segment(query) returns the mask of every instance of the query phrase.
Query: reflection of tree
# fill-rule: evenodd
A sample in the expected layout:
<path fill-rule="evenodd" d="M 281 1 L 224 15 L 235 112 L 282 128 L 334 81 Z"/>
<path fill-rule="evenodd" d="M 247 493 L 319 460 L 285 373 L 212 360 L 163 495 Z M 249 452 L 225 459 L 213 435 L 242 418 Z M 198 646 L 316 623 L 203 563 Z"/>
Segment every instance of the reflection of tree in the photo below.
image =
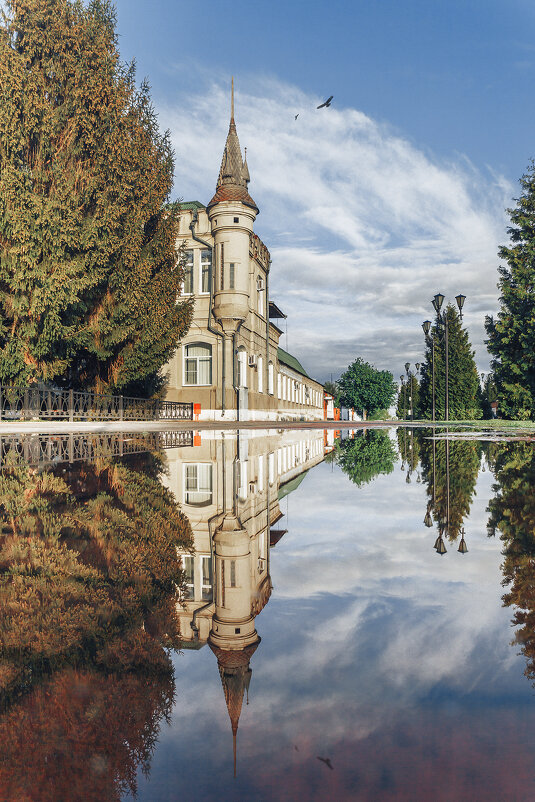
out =
<path fill-rule="evenodd" d="M 182 576 L 177 550 L 191 547 L 191 527 L 158 479 L 159 463 L 153 455 L 136 456 L 135 463 L 103 459 L 50 473 L 39 473 L 14 460 L 0 475 L 0 513 L 2 521 L 0 548 L 0 602 L 3 612 L 0 627 L 0 702 L 6 713 L 0 723 L 4 762 L 0 766 L 0 786 L 17 788 L 24 782 L 24 792 L 7 798 L 50 799 L 119 799 L 125 782 L 131 787 L 138 763 L 148 761 L 156 723 L 168 709 L 173 696 L 172 668 L 165 647 L 179 647 L 176 595 Z M 93 788 L 92 781 L 105 782 L 106 793 L 67 794 L 46 795 L 63 758 L 80 772 L 79 787 Z M 49 733 L 62 731 L 65 742 L 56 761 L 51 757 Z M 91 750 L 99 756 L 99 739 L 107 763 L 100 774 L 91 768 Z M 34 767 L 25 780 L 17 773 L 30 763 L 30 753 Z M 120 751 L 110 755 L 105 744 L 120 745 Z M 83 687 L 82 698 L 65 690 Z M 83 754 L 76 758 L 74 743 L 85 753 L 85 775 Z M 25 728 L 32 748 L 26 749 Z M 116 728 L 125 721 L 125 731 Z"/>
<path fill-rule="evenodd" d="M 515 607 L 512 623 L 519 628 L 516 633 L 516 638 L 527 661 L 526 675 L 535 682 L 535 498 L 533 490 L 535 483 L 535 453 L 532 443 L 515 443 L 501 444 L 495 456 L 495 473 L 498 483 L 494 488 L 496 494 L 489 506 L 490 513 L 489 532 L 499 529 L 504 546 L 503 577 L 503 585 L 509 587 L 509 591 L 503 596 L 504 605 Z"/>
<path fill-rule="evenodd" d="M 359 431 L 353 439 L 348 438 L 338 441 L 336 449 L 336 460 L 342 469 L 357 486 L 371 482 L 378 474 L 388 474 L 392 472 L 397 457 L 395 447 L 386 431 L 378 429 Z"/>
<path fill-rule="evenodd" d="M 428 510 L 437 524 L 441 534 L 446 534 L 452 542 L 459 536 L 464 519 L 469 513 L 475 489 L 481 457 L 481 447 L 478 441 L 468 440 L 434 440 L 419 434 L 423 477 L 427 484 Z"/>
<path fill-rule="evenodd" d="M 402 469 L 407 468 L 407 481 L 410 481 L 410 476 L 418 467 L 420 459 L 420 444 L 421 438 L 418 436 L 419 432 L 407 427 L 398 427 L 396 433 L 398 448 L 402 463 Z"/>

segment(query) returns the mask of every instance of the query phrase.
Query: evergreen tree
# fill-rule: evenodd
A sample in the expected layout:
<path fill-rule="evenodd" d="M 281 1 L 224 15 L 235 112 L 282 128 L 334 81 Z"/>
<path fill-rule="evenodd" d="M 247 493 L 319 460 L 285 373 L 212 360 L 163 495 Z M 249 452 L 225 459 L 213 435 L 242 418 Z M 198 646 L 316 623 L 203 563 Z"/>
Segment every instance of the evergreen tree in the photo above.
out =
<path fill-rule="evenodd" d="M 337 383 L 338 389 L 338 398 L 341 404 L 346 407 L 354 408 L 359 415 L 372 414 L 378 410 L 388 409 L 394 400 L 397 388 L 391 373 L 385 370 L 380 371 L 359 357 L 353 362 L 341 376 Z"/>
<path fill-rule="evenodd" d="M 417 436 L 420 440 L 420 447 L 422 471 L 422 477 L 427 486 L 428 504 L 427 509 L 437 524 L 440 532 L 446 534 L 452 542 L 459 536 L 464 519 L 469 513 L 475 492 L 482 451 L 481 444 L 477 441 L 458 440 L 454 441 L 442 440 L 433 441 L 417 431 Z"/>
<path fill-rule="evenodd" d="M 510 247 L 502 246 L 498 255 L 508 264 L 499 266 L 500 310 L 496 319 L 487 316 L 486 325 L 488 349 L 493 357 L 492 364 L 498 393 L 499 417 L 523 419 L 535 419 L 535 162 L 532 162 L 527 172 L 520 181 L 522 193 L 515 208 L 508 210 L 512 225 L 507 229 L 511 239 Z"/>
<path fill-rule="evenodd" d="M 457 420 L 478 419 L 482 417 L 481 396 L 479 377 L 467 331 L 462 325 L 458 312 L 453 305 L 448 304 L 446 311 L 448 321 L 449 391 L 449 420 Z M 435 344 L 435 414 L 437 420 L 445 420 L 445 351 L 444 326 L 436 319 L 430 331 Z M 420 416 L 428 419 L 432 419 L 432 345 L 428 340 L 426 350 L 425 361 L 422 367 L 422 378 L 420 384 Z"/>
<path fill-rule="evenodd" d="M 127 392 L 133 387 L 150 393 L 157 388 L 159 368 L 168 360 L 192 318 L 190 303 L 176 303 L 182 275 L 177 246 L 177 209 L 167 205 L 173 177 L 173 156 L 168 135 L 160 135 L 146 84 L 136 89 L 134 68 L 124 66 L 119 59 L 114 11 L 107 0 L 93 0 L 86 6 L 79 0 L 6 0 L 0 21 L 0 382 L 19 385 L 50 380 L 70 386 Z"/>

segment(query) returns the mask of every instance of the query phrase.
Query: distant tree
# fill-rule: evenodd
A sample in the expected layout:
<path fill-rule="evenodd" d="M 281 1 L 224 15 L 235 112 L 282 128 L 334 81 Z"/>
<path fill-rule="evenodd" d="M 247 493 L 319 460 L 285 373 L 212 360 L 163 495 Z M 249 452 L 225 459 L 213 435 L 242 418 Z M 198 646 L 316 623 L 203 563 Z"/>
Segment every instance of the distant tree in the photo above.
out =
<path fill-rule="evenodd" d="M 469 340 L 467 330 L 463 327 L 458 313 L 453 305 L 448 304 L 446 311 L 448 320 L 449 388 L 449 420 L 480 419 L 482 415 L 481 398 L 479 376 L 475 361 L 475 355 Z M 442 325 L 436 320 L 431 330 L 435 343 L 435 398 L 436 420 L 445 420 L 445 351 Z M 428 342 L 426 347 L 425 360 L 421 370 L 422 376 L 420 384 L 420 416 L 428 419 L 432 419 L 432 345 Z"/>
<path fill-rule="evenodd" d="M 160 134 L 146 83 L 136 89 L 134 67 L 125 67 L 119 60 L 114 10 L 108 0 L 93 0 L 86 5 L 72 0 L 6 0 L 0 18 L 0 381 L 21 385 L 39 381 L 63 383 L 73 387 L 154 393 L 160 384 L 159 373 L 190 324 L 192 307 L 189 302 L 177 303 L 182 276 L 177 245 L 177 207 L 167 205 L 173 181 L 173 155 L 168 136 Z"/>
<path fill-rule="evenodd" d="M 535 419 L 535 162 L 532 161 L 526 173 L 520 180 L 522 191 L 515 208 L 508 210 L 512 225 L 508 229 L 511 241 L 510 247 L 502 246 L 498 255 L 508 264 L 499 266 L 500 309 L 496 318 L 487 317 L 486 324 L 488 350 L 493 355 L 492 366 L 496 383 L 500 418 Z"/>
<path fill-rule="evenodd" d="M 337 383 L 330 381 L 326 381 L 324 384 L 324 390 L 333 396 L 336 406 L 337 404 L 337 399 L 339 391 Z"/>
<path fill-rule="evenodd" d="M 346 407 L 354 408 L 359 415 L 371 414 L 380 409 L 388 409 L 394 400 L 397 388 L 391 373 L 385 370 L 380 371 L 359 357 L 350 365 L 337 382 L 339 390 L 339 402 Z"/>
<path fill-rule="evenodd" d="M 338 441 L 336 453 L 336 460 L 342 469 L 357 486 L 369 483 L 379 474 L 388 474 L 392 472 L 397 456 L 395 447 L 387 431 L 379 429 L 372 430 L 362 430 L 357 433 L 354 438 L 349 438 Z"/>

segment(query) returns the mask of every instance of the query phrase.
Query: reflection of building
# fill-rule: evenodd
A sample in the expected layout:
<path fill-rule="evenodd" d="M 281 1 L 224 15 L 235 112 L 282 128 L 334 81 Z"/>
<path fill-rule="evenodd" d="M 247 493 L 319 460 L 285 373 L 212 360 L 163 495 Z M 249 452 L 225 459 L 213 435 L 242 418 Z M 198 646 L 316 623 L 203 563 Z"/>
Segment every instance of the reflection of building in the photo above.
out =
<path fill-rule="evenodd" d="M 211 432 L 203 433 L 201 445 L 167 452 L 169 468 L 169 485 L 190 521 L 194 535 L 195 555 L 183 555 L 183 564 L 187 577 L 187 595 L 180 613 L 183 648 L 202 648 L 207 642 L 216 656 L 235 741 L 244 694 L 248 688 L 251 675 L 249 662 L 260 641 L 255 625 L 255 618 L 268 601 L 271 591 L 269 564 L 270 550 L 286 532 L 274 526 L 283 517 L 278 500 L 295 488 L 309 468 L 322 461 L 326 449 L 324 431 L 303 432 L 289 431 L 282 435 L 255 433 L 223 433 L 217 439 Z"/>
<path fill-rule="evenodd" d="M 298 360 L 279 347 L 280 329 L 271 321 L 286 317 L 269 298 L 270 253 L 252 229 L 259 210 L 248 191 L 249 177 L 247 162 L 243 160 L 234 120 L 234 104 L 232 98 L 231 120 L 214 197 L 207 206 L 195 201 L 181 204 L 179 238 L 186 246 L 186 272 L 183 290 L 185 296 L 195 296 L 195 310 L 192 325 L 166 368 L 168 377 L 168 400 L 180 400 L 200 404 L 200 418 L 255 419 L 323 419 L 323 386 L 308 376 Z"/>

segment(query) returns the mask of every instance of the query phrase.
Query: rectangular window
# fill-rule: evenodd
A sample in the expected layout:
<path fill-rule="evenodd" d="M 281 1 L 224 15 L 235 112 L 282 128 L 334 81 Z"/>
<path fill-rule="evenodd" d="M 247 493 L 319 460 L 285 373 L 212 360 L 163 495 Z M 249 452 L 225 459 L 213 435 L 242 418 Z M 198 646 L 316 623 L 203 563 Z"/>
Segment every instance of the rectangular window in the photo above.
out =
<path fill-rule="evenodd" d="M 212 559 L 208 556 L 202 556 L 202 601 L 208 601 L 212 599 Z"/>
<path fill-rule="evenodd" d="M 225 244 L 221 243 L 221 247 L 220 270 L 220 290 L 224 290 L 224 245 Z"/>
<path fill-rule="evenodd" d="M 184 466 L 185 503 L 194 506 L 205 506 L 211 503 L 212 499 L 212 467 L 211 463 L 202 463 L 198 464 L 185 464 Z"/>
<path fill-rule="evenodd" d="M 229 288 L 231 289 L 235 289 L 235 263 L 230 263 L 229 268 Z"/>
<path fill-rule="evenodd" d="M 231 560 L 230 563 L 230 586 L 232 587 L 236 587 L 236 564 L 235 560 Z"/>
<path fill-rule="evenodd" d="M 209 293 L 210 291 L 211 258 L 211 250 L 201 250 L 201 293 Z"/>
<path fill-rule="evenodd" d="M 193 266 L 194 262 L 193 257 L 193 250 L 190 249 L 185 251 L 185 267 L 183 289 L 183 294 L 193 294 Z"/>
<path fill-rule="evenodd" d="M 185 595 L 187 599 L 194 599 L 194 559 L 192 555 L 182 556 L 183 569 L 185 576 Z"/>

